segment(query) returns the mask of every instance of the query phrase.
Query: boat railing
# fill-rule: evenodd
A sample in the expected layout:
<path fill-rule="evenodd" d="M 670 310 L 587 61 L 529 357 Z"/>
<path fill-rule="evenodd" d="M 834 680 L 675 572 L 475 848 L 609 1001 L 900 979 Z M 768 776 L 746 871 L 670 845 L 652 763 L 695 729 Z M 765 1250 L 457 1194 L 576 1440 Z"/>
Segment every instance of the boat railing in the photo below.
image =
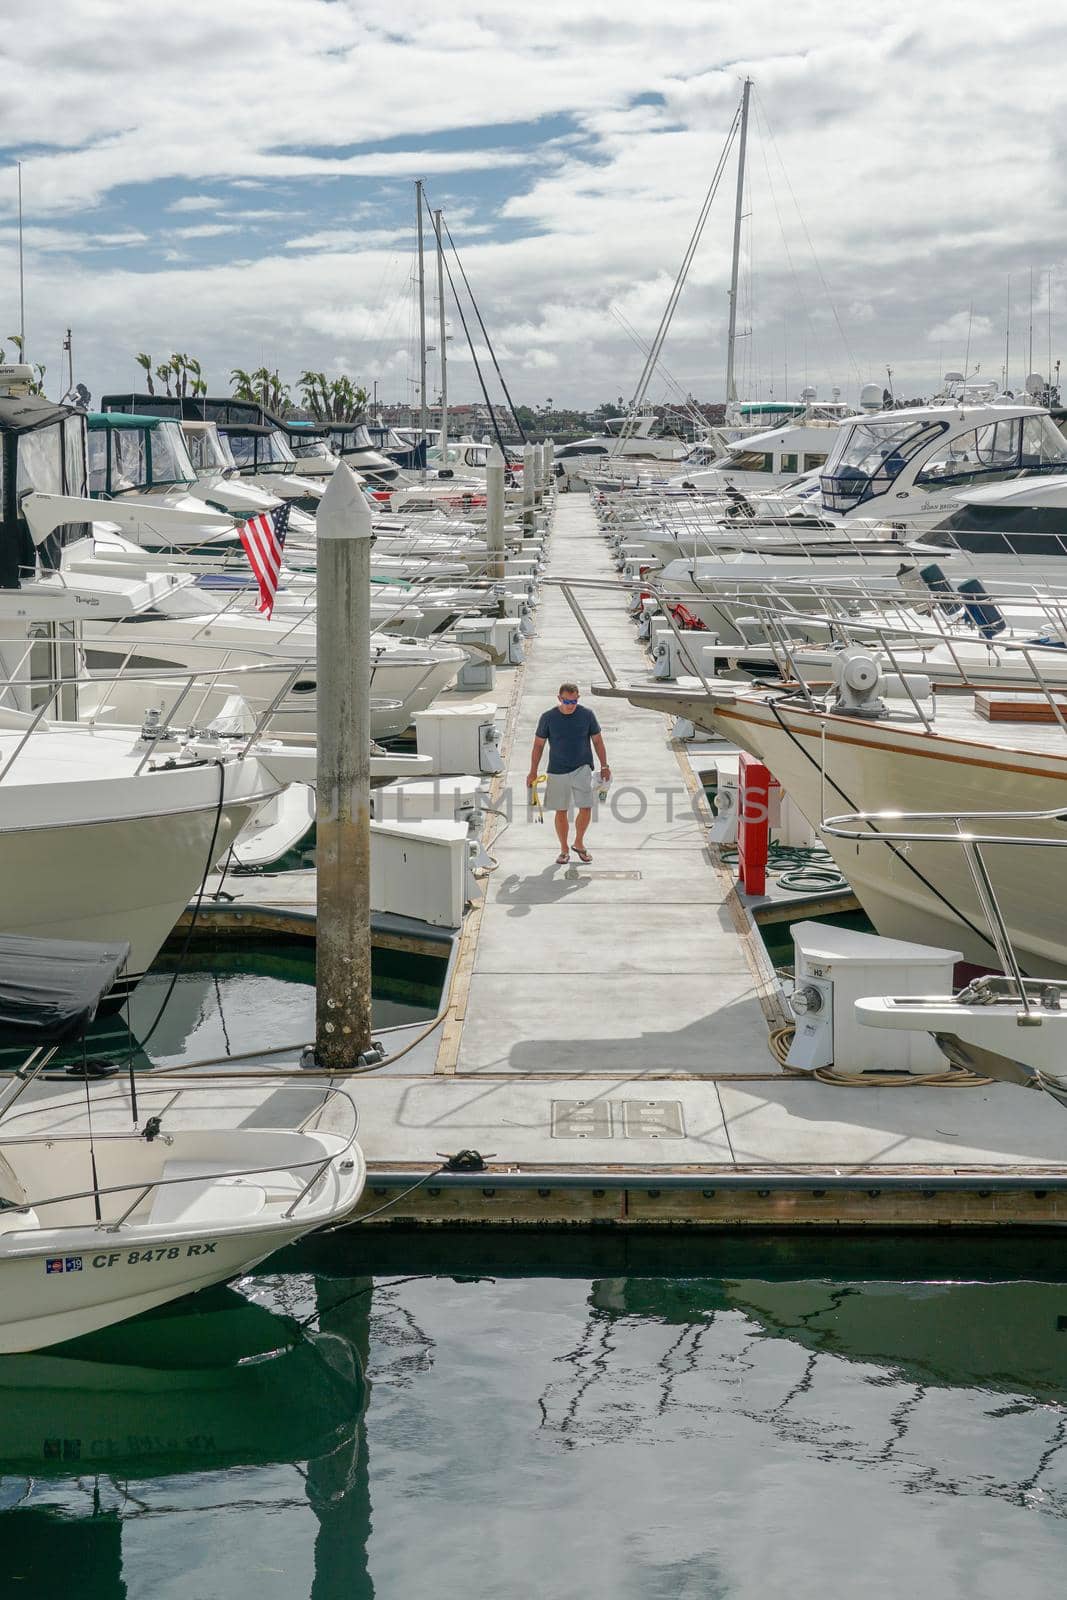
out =
<path fill-rule="evenodd" d="M 151 726 L 145 723 L 140 735 L 146 747 L 133 775 L 139 776 L 161 742 L 175 739 L 172 723 L 197 684 L 205 687 L 193 715 L 201 714 L 210 693 L 221 679 L 241 681 L 259 675 L 282 675 L 282 685 L 254 716 L 252 729 L 239 731 L 242 744 L 238 753 L 244 757 L 262 737 L 281 704 L 303 673 L 315 670 L 315 656 L 293 660 L 232 665 L 227 661 L 212 669 L 133 668 L 128 664 L 136 649 L 143 647 L 143 640 L 131 646 L 118 673 L 76 677 L 69 676 L 20 678 L 8 675 L 0 683 L 0 694 L 19 687 L 44 696 L 21 731 L 16 747 L 0 769 L 0 784 L 7 777 L 34 734 L 46 723 L 49 710 L 66 689 L 105 685 L 112 690 L 120 684 L 135 683 L 158 686 L 163 681 L 178 688 L 173 701 L 159 708 L 159 715 Z M 113 696 L 109 692 L 95 711 L 92 726 L 107 708 Z M 195 732 L 194 723 L 187 732 Z"/>
<path fill-rule="evenodd" d="M 962 849 L 978 900 L 1003 972 L 1010 977 L 1026 1020 L 1031 1018 L 1034 1008 L 983 850 L 994 847 L 1067 848 L 1067 831 L 1064 838 L 1014 831 L 981 831 L 981 824 L 1024 822 L 1036 825 L 1067 824 L 1067 812 L 1055 808 L 1038 810 L 1014 809 L 968 812 L 929 812 L 890 810 L 849 812 L 822 818 L 819 832 L 860 846 L 872 844 L 934 844 Z"/>
<path fill-rule="evenodd" d="M 304 1132 L 335 1098 L 348 1104 L 347 1127 L 337 1133 L 341 1146 L 325 1155 L 297 1161 L 286 1160 L 247 1168 L 228 1168 L 222 1173 L 204 1171 L 111 1185 L 94 1185 L 67 1193 L 25 1200 L 4 1209 L 17 1212 L 40 1211 L 51 1206 L 93 1200 L 97 1218 L 95 1224 L 70 1224 L 110 1233 L 117 1232 L 139 1206 L 159 1189 L 203 1181 L 204 1177 L 251 1178 L 285 1172 L 302 1173 L 312 1169 L 302 1187 L 282 1215 L 290 1219 L 332 1163 L 345 1158 L 356 1143 L 360 1115 L 349 1091 L 337 1085 L 308 1084 L 301 1085 L 286 1077 L 286 1092 L 302 1087 L 319 1098 L 296 1128 L 282 1127 L 272 1130 L 258 1123 L 255 1131 Z M 15 1139 L 0 1137 L 0 1146 L 32 1142 L 46 1136 L 50 1144 L 84 1142 L 87 1138 L 94 1146 L 106 1142 L 146 1139 L 146 1127 L 109 1131 L 92 1127 L 91 1112 L 111 1102 L 129 1109 L 130 1102 L 124 1094 L 93 1095 L 83 1129 L 62 1131 L 50 1126 L 46 1135 L 27 1133 Z M 227 1076 L 213 1073 L 210 1083 L 198 1079 L 174 1089 L 173 1082 L 156 1090 L 139 1084 L 138 1097 L 141 1109 L 151 1104 L 154 1093 L 169 1095 L 162 1108 L 153 1114 L 154 1138 L 171 1138 L 157 1126 L 162 1117 L 177 1110 L 185 1095 L 209 1093 L 211 1086 Z M 114 1221 L 104 1224 L 99 1213 L 103 1196 L 133 1195 L 128 1205 Z M 31 1108 L 11 1119 L 40 1117 L 40 1110 Z M 217 1096 L 211 1103 L 217 1110 Z"/>

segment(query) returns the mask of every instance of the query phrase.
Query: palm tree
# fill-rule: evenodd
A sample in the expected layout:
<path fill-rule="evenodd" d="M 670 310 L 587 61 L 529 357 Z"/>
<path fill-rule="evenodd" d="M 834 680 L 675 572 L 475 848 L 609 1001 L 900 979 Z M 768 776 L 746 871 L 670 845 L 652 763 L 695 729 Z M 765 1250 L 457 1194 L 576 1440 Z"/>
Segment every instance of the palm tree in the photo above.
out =
<path fill-rule="evenodd" d="M 239 399 L 251 401 L 258 403 L 259 397 L 256 391 L 252 375 L 244 369 L 236 368 L 231 370 L 230 378 L 234 397 Z"/>
<path fill-rule="evenodd" d="M 285 414 L 290 408 L 290 388 L 282 380 L 277 369 L 269 370 L 266 366 L 262 366 L 251 375 L 250 383 L 254 391 L 253 398 L 257 399 L 264 409 L 276 414 Z"/>
<path fill-rule="evenodd" d="M 152 358 L 149 354 L 141 352 L 137 354 L 134 359 L 138 364 L 142 366 L 145 372 L 149 395 L 154 395 L 155 391 L 153 377 L 153 363 Z"/>
<path fill-rule="evenodd" d="M 318 423 L 359 420 L 367 406 L 368 392 L 365 387 L 355 385 L 349 375 L 343 374 L 330 381 L 324 372 L 307 369 L 301 375 L 299 382 L 301 397 L 306 408 Z"/>

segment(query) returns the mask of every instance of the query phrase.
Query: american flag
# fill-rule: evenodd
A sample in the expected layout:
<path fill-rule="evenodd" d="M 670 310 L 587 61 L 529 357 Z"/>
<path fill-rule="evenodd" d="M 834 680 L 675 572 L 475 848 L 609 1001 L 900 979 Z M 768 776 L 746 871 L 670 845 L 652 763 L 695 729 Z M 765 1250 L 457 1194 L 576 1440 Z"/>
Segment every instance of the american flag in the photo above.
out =
<path fill-rule="evenodd" d="M 277 590 L 290 509 L 289 504 L 285 503 L 273 513 L 262 512 L 249 518 L 239 527 L 241 542 L 259 588 L 260 598 L 259 610 L 270 619 Z"/>

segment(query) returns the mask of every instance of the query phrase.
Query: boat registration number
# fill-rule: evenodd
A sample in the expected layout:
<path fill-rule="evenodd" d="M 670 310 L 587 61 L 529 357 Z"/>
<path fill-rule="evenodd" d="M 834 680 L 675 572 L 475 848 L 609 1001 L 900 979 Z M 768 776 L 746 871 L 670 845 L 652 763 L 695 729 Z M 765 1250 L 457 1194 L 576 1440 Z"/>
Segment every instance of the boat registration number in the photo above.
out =
<path fill-rule="evenodd" d="M 137 1250 L 102 1252 L 89 1257 L 77 1256 L 62 1256 L 46 1258 L 44 1263 L 46 1275 L 83 1271 L 87 1260 L 92 1269 L 107 1269 L 119 1264 L 127 1265 L 153 1263 L 191 1257 L 211 1255 L 216 1252 L 218 1241 L 201 1241 L 182 1245 L 153 1247 Z"/>

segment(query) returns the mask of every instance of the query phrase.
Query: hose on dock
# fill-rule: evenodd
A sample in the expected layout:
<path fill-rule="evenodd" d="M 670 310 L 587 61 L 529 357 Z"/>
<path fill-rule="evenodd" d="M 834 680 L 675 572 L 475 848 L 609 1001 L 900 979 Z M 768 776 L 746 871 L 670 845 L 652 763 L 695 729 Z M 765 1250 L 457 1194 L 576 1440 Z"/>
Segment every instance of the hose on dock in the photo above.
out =
<path fill-rule="evenodd" d="M 847 1072 L 836 1068 L 833 1064 L 808 1071 L 790 1067 L 787 1063 L 788 1052 L 795 1033 L 795 1026 L 787 1025 L 773 1030 L 768 1038 L 771 1052 L 788 1076 L 807 1079 L 814 1078 L 821 1082 L 836 1086 L 876 1088 L 904 1087 L 967 1088 L 990 1085 L 995 1080 L 960 1068 L 951 1067 L 942 1072 L 922 1074 L 865 1072 Z"/>
<path fill-rule="evenodd" d="M 851 886 L 835 864 L 829 852 L 821 846 L 794 846 L 772 841 L 769 847 L 767 867 L 768 876 L 774 877 L 780 887 L 793 892 L 832 894 L 848 892 Z M 719 847 L 723 860 L 732 861 L 737 857 L 737 846 L 724 844 Z"/>

